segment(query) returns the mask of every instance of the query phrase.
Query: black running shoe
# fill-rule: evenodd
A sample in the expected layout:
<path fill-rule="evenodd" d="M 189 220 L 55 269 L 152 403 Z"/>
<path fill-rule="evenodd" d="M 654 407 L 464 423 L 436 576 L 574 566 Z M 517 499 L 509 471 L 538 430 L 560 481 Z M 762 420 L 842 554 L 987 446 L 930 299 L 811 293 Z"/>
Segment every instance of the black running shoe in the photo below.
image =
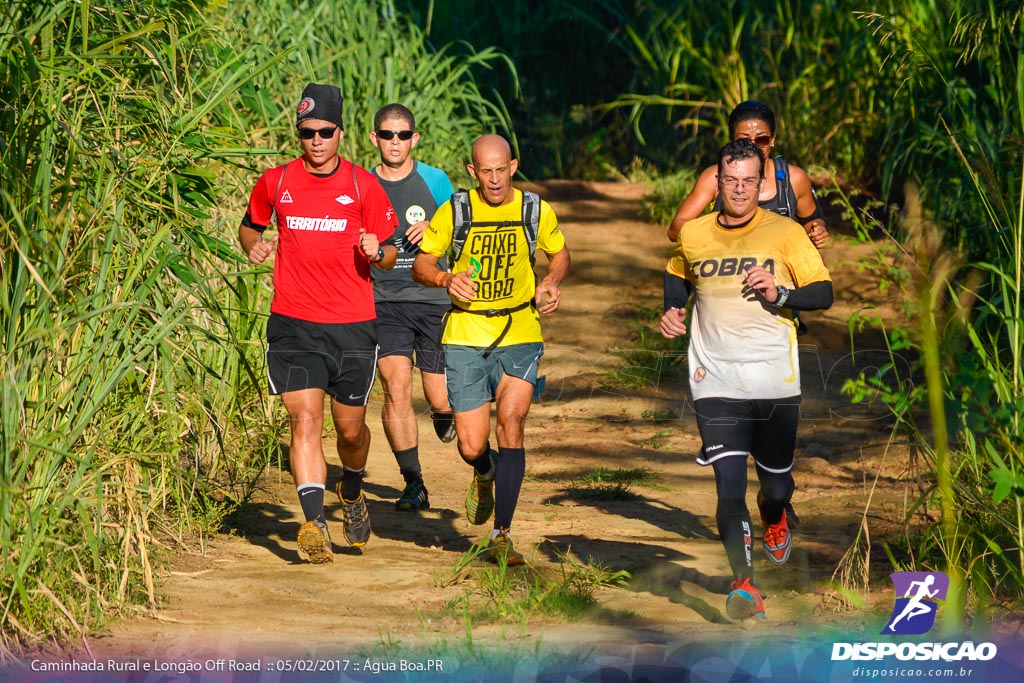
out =
<path fill-rule="evenodd" d="M 362 491 L 355 501 L 349 501 L 342 498 L 342 511 L 344 523 L 344 531 L 346 539 L 351 546 L 358 547 L 365 546 L 371 535 L 371 525 L 364 495 Z"/>
<path fill-rule="evenodd" d="M 396 510 L 403 511 L 416 511 L 428 509 L 430 506 L 427 490 L 422 479 L 418 479 L 406 484 L 402 494 L 396 502 Z"/>
<path fill-rule="evenodd" d="M 431 417 L 435 431 L 439 439 L 444 443 L 451 443 L 457 436 L 453 412 L 437 411 L 431 410 Z"/>

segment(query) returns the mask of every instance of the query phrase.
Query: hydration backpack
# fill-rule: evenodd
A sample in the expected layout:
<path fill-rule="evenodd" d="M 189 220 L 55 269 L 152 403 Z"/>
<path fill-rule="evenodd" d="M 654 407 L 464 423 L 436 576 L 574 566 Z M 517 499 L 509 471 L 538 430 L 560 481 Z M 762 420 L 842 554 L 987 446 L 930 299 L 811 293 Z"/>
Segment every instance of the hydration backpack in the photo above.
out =
<path fill-rule="evenodd" d="M 535 193 L 521 190 L 522 200 L 522 216 L 520 221 L 491 221 L 487 222 L 473 221 L 470 196 L 468 190 L 461 188 L 450 197 L 453 215 L 453 237 L 451 251 L 453 264 L 457 261 L 463 249 L 471 228 L 476 227 L 499 227 L 522 226 L 528 243 L 531 266 L 535 261 L 535 254 L 540 218 L 540 197 Z"/>

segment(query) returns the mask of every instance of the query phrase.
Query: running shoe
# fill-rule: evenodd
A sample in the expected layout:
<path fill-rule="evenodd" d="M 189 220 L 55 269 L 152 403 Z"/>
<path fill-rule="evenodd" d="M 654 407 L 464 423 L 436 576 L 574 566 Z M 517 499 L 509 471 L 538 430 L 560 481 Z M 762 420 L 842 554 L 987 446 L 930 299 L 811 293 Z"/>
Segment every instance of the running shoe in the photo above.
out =
<path fill-rule="evenodd" d="M 498 534 L 491 539 L 486 547 L 489 560 L 496 564 L 504 564 L 507 566 L 520 566 L 525 564 L 524 556 L 520 553 L 514 550 L 512 540 L 508 529 L 503 528 L 498 530 Z"/>
<path fill-rule="evenodd" d="M 787 515 L 784 509 L 779 522 L 767 525 L 763 537 L 763 545 L 769 559 L 774 563 L 780 565 L 785 563 L 789 558 L 792 545 L 790 531 L 787 522 Z"/>
<path fill-rule="evenodd" d="M 310 520 L 302 524 L 299 530 L 297 538 L 297 545 L 300 557 L 313 564 L 333 562 L 333 546 L 327 526 L 322 520 Z"/>
<path fill-rule="evenodd" d="M 751 618 L 766 619 L 764 606 L 762 597 L 758 589 L 751 584 L 749 578 L 737 579 L 730 584 L 731 591 L 726 598 L 726 610 L 729 616 L 736 620 Z"/>
<path fill-rule="evenodd" d="M 455 439 L 457 435 L 453 413 L 445 411 L 436 411 L 432 410 L 430 415 L 437 437 L 444 443 L 449 443 Z"/>
<path fill-rule="evenodd" d="M 780 565 L 788 561 L 792 547 L 792 541 L 790 529 L 788 522 L 788 510 L 792 508 L 788 502 L 782 513 L 782 516 L 778 522 L 770 524 L 765 521 L 763 508 L 764 500 L 760 493 L 757 500 L 762 522 L 765 528 L 763 538 L 763 546 L 768 556 L 769 560 L 775 564 Z"/>
<path fill-rule="evenodd" d="M 344 531 L 346 539 L 351 546 L 360 547 L 366 545 L 371 533 L 371 526 L 364 494 L 361 490 L 359 497 L 354 501 L 348 501 L 342 498 L 342 511 L 344 523 Z"/>
<path fill-rule="evenodd" d="M 471 524 L 478 525 L 486 523 L 490 518 L 494 509 L 494 473 L 496 462 L 493 450 L 489 453 L 492 469 L 491 477 L 486 479 L 474 470 L 474 477 L 466 496 L 465 505 L 468 520 Z"/>
<path fill-rule="evenodd" d="M 427 490 L 421 478 L 407 483 L 403 492 L 395 504 L 396 510 L 403 511 L 416 511 L 428 509 L 430 506 Z"/>

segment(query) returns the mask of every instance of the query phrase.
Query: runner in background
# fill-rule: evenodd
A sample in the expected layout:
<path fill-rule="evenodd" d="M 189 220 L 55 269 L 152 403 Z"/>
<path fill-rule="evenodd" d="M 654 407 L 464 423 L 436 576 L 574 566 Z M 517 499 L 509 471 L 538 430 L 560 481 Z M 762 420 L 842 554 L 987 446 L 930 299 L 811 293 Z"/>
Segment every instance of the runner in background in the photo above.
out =
<path fill-rule="evenodd" d="M 379 151 L 381 163 L 373 169 L 397 214 L 399 223 L 393 236 L 398 252 L 394 270 L 373 270 L 374 291 L 380 348 L 377 366 L 384 392 L 384 403 L 381 414 L 384 431 L 405 482 L 405 488 L 396 502 L 396 510 L 414 511 L 429 508 L 428 492 L 423 480 L 419 458 L 417 417 L 413 405 L 413 366 L 419 368 L 424 396 L 431 407 L 431 417 L 437 436 L 446 444 L 455 438 L 454 418 L 448 406 L 443 349 L 440 345 L 442 322 L 452 303 L 444 290 L 425 287 L 411 279 L 412 266 L 431 216 L 453 193 L 452 183 L 445 172 L 413 159 L 412 152 L 419 140 L 413 113 L 403 105 L 392 102 L 375 114 L 370 140 Z"/>
<path fill-rule="evenodd" d="M 819 250 L 827 244 L 828 234 L 822 213 L 807 173 L 800 168 L 789 164 L 779 156 L 772 157 L 770 153 L 776 142 L 776 122 L 773 110 L 762 102 L 746 101 L 734 108 L 729 117 L 730 141 L 746 139 L 755 143 L 766 158 L 765 171 L 766 182 L 762 184 L 758 198 L 760 207 L 790 218 L 803 225 L 812 242 Z M 718 191 L 717 166 L 710 166 L 702 172 L 690 193 L 681 204 L 667 231 L 668 240 L 676 242 L 683 224 L 698 217 L 715 201 L 712 211 L 721 211 L 722 203 Z"/>

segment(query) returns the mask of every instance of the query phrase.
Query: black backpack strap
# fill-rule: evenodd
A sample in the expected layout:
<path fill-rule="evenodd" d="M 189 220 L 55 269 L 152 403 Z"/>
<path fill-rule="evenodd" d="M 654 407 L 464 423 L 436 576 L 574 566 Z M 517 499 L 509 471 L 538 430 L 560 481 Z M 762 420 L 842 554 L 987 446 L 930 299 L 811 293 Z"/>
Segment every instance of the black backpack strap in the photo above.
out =
<path fill-rule="evenodd" d="M 528 241 L 531 264 L 535 263 L 535 255 L 540 218 L 541 201 L 539 196 L 534 192 L 522 191 L 522 223 Z"/>
<path fill-rule="evenodd" d="M 512 314 L 528 307 L 536 307 L 536 303 L 534 299 L 510 308 L 492 309 L 468 309 L 453 305 L 449 314 L 454 311 L 479 315 L 483 315 L 489 318 L 502 316 L 506 316 L 506 323 L 499 335 L 486 349 L 484 353 L 485 358 L 489 356 L 507 334 L 511 327 L 512 321 Z"/>
<path fill-rule="evenodd" d="M 453 218 L 452 257 L 451 264 L 452 268 L 461 254 L 472 222 L 470 198 L 468 189 L 459 188 L 451 197 L 450 201 L 452 209 Z"/>
<path fill-rule="evenodd" d="M 796 212 L 797 202 L 789 175 L 789 169 L 788 164 L 780 154 L 774 158 L 775 172 L 777 187 L 777 197 L 783 200 L 788 213 L 786 215 L 791 219 L 796 220 L 797 216 Z"/>

